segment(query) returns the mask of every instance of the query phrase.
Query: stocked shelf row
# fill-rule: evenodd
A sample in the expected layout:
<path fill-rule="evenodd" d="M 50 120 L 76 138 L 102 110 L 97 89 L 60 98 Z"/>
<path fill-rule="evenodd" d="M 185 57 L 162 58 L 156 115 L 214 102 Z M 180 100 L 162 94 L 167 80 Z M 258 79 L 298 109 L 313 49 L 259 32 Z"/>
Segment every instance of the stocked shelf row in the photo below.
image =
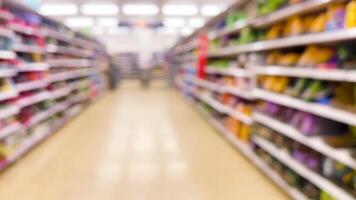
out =
<path fill-rule="evenodd" d="M 336 42 L 345 41 L 353 39 L 356 39 L 356 28 L 351 28 L 353 29 L 339 30 L 319 33 L 307 34 L 303 35 L 284 38 L 271 40 L 267 41 L 254 42 L 254 43 L 236 46 L 226 47 L 215 49 L 209 52 L 209 57 L 227 56 L 236 55 L 238 54 L 254 52 L 271 50 L 299 46 L 303 46 L 312 44 L 329 43 Z"/>
<path fill-rule="evenodd" d="M 218 131 L 231 145 L 239 151 L 252 163 L 258 168 L 277 185 L 285 192 L 290 195 L 293 199 L 304 200 L 309 199 L 300 192 L 294 188 L 290 186 L 273 170 L 266 164 L 254 153 L 249 145 L 238 140 L 234 135 L 234 134 L 227 129 L 217 120 L 213 117 L 207 112 L 198 105 L 192 102 L 192 104 L 199 113 L 208 121 L 210 125 Z"/>
<path fill-rule="evenodd" d="M 278 131 L 295 140 L 321 152 L 322 153 L 327 155 L 332 158 L 348 165 L 351 167 L 356 169 L 356 160 L 352 158 L 351 153 L 349 149 L 336 149 L 331 147 L 323 142 L 320 138 L 316 137 L 311 138 L 304 135 L 294 128 L 288 125 L 273 119 L 261 113 L 255 112 L 253 116 L 253 119 L 260 123 L 264 124 Z M 291 98 L 280 95 L 257 89 L 255 88 L 251 94 L 256 98 L 260 98 L 266 100 L 302 110 L 318 114 L 324 117 L 347 123 L 351 120 L 356 118 L 354 117 L 340 117 L 347 112 L 341 111 L 336 109 L 330 112 L 330 107 L 323 106 L 319 109 L 316 109 L 321 105 L 315 105 L 297 100 L 297 102 L 284 98 Z M 252 124 L 252 120 L 241 115 L 236 112 L 232 112 L 225 106 L 216 101 L 210 97 L 206 95 L 199 95 L 198 98 L 208 104 L 216 110 L 222 113 L 227 113 L 248 124 Z M 213 84 L 201 79 L 195 78 L 190 76 L 188 79 L 184 79 L 191 83 L 205 88 L 214 91 L 219 90 L 208 84 Z M 302 108 L 297 105 L 303 104 Z M 345 115 L 352 115 L 350 112 Z M 228 92 L 227 90 L 222 92 Z"/>
<path fill-rule="evenodd" d="M 186 47 L 185 51 L 173 52 L 176 57 L 175 63 L 180 69 L 177 75 L 177 85 L 187 97 L 203 104 L 220 125 L 219 132 L 230 132 L 228 141 L 234 140 L 238 143 L 246 144 L 249 150 L 259 157 L 259 161 L 251 161 L 257 166 L 273 166 L 270 178 L 294 199 L 356 199 L 355 181 L 356 159 L 356 111 L 355 58 L 356 52 L 353 44 L 356 40 L 356 20 L 351 17 L 355 12 L 355 1 L 319 0 L 307 0 L 303 1 L 279 1 L 274 5 L 269 1 L 238 1 L 194 33 L 176 44 L 173 50 Z M 208 42 L 198 38 L 205 34 L 209 38 Z M 200 62 L 195 62 L 185 59 L 193 56 Z M 249 123 L 241 116 L 235 113 L 249 116 Z M 248 155 L 250 160 L 254 160 L 253 155 Z M 288 182 L 287 189 L 282 182 Z M 217 122 L 210 121 L 215 127 Z"/>
<path fill-rule="evenodd" d="M 345 192 L 345 191 L 318 174 L 307 168 L 298 162 L 285 152 L 281 152 L 277 147 L 264 139 L 254 136 L 253 141 L 279 160 L 291 168 L 299 174 L 303 176 L 314 183 L 316 185 L 322 189 L 329 192 L 329 193 L 337 199 L 342 199 L 349 200 L 354 199 L 351 195 Z"/>
<path fill-rule="evenodd" d="M 4 170 L 5 169 L 16 162 L 17 161 L 23 156 L 28 153 L 37 146 L 50 136 L 50 135 L 55 133 L 57 130 L 63 126 L 80 112 L 83 108 L 81 107 L 75 107 L 68 110 L 68 116 L 63 119 L 57 121 L 54 126 L 38 134 L 33 136 L 29 139 L 16 150 L 16 151 L 7 161 L 0 163 L 0 171 Z M 38 116 L 37 121 L 40 121 L 41 119 L 45 119 L 45 116 L 49 116 L 49 114 L 48 113 L 44 113 L 40 115 L 42 116 Z M 13 131 L 19 130 L 23 128 L 21 125 L 14 125 L 11 129 L 15 130 Z M 4 137 L 6 137 L 5 134 Z"/>
<path fill-rule="evenodd" d="M 34 148 L 67 122 L 86 106 L 94 102 L 103 95 L 106 89 L 107 80 L 104 69 L 108 69 L 108 62 L 105 49 L 101 44 L 94 39 L 74 31 L 52 19 L 43 16 L 17 2 L 4 0 L 1 5 L 0 18 L 0 38 L 2 42 L 0 53 L 0 60 L 2 64 L 0 71 L 0 119 L 1 123 L 0 130 L 0 172 L 4 170 Z M 36 16 L 36 20 L 30 20 L 27 16 Z"/>

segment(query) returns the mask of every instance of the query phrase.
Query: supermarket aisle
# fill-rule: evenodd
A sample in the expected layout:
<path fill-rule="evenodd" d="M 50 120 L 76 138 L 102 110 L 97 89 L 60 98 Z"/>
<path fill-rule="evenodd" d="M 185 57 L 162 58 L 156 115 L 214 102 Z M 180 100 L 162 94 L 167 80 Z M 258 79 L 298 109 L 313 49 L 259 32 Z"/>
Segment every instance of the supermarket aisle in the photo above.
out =
<path fill-rule="evenodd" d="M 126 200 L 175 199 L 183 200 L 190 199 L 218 200 L 235 199 L 288 199 L 285 195 L 230 146 L 193 111 L 176 93 L 168 90 L 163 86 L 159 84 L 148 90 L 142 90 L 136 83 L 128 82 L 114 94 L 110 94 L 87 111 L 43 144 L 0 177 L 0 199 L 13 200 L 113 200 L 122 199 Z"/>

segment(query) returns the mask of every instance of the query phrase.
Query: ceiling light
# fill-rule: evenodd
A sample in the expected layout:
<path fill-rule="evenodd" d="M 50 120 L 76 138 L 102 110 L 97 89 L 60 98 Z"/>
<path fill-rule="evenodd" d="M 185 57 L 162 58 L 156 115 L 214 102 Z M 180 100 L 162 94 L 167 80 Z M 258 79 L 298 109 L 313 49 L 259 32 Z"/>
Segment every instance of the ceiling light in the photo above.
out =
<path fill-rule="evenodd" d="M 186 25 L 185 20 L 184 18 L 165 18 L 163 21 L 164 26 L 167 27 L 184 27 Z"/>
<path fill-rule="evenodd" d="M 71 17 L 66 19 L 65 20 L 65 24 L 70 27 L 75 28 L 79 28 L 90 27 L 94 26 L 94 20 L 92 18 L 88 17 Z"/>
<path fill-rule="evenodd" d="M 114 27 L 119 25 L 119 21 L 118 18 L 114 17 L 100 17 L 102 18 L 97 18 L 97 20 L 96 21 L 98 26 L 105 27 L 111 27 L 115 26 Z"/>
<path fill-rule="evenodd" d="M 206 21 L 202 18 L 196 17 L 198 18 L 193 18 L 189 19 L 188 24 L 190 27 L 195 28 L 199 28 L 203 26 L 205 22 Z"/>
<path fill-rule="evenodd" d="M 171 16 L 192 16 L 198 14 L 198 10 L 197 6 L 193 5 L 172 4 L 166 4 L 168 5 L 164 5 L 162 9 L 163 14 Z"/>
<path fill-rule="evenodd" d="M 76 15 L 78 12 L 78 8 L 76 5 L 72 4 L 45 4 L 40 7 L 40 13 L 44 15 L 50 16 L 61 16 Z"/>
<path fill-rule="evenodd" d="M 153 4 L 124 4 L 122 8 L 122 12 L 127 15 L 142 16 L 148 16 L 157 15 L 159 12 L 159 7 Z"/>
<path fill-rule="evenodd" d="M 194 30 L 193 29 L 188 27 L 185 27 L 181 29 L 181 33 L 184 37 L 185 36 L 192 34 Z"/>
<path fill-rule="evenodd" d="M 86 15 L 106 15 L 104 16 L 112 15 L 116 15 L 119 13 L 119 9 L 117 5 L 113 4 L 83 4 L 81 7 L 81 12 Z"/>
<path fill-rule="evenodd" d="M 224 8 L 222 6 L 218 5 L 203 5 L 201 8 L 201 14 L 205 16 L 215 16 L 219 14 Z"/>

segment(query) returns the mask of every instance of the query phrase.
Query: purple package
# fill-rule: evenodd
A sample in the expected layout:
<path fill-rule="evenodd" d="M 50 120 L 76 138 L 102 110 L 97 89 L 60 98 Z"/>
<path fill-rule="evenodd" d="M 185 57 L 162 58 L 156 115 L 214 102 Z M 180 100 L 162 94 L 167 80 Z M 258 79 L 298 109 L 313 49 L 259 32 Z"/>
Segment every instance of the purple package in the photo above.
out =
<path fill-rule="evenodd" d="M 334 15 L 329 19 L 331 20 L 327 22 L 326 26 L 326 30 L 328 31 L 339 30 L 344 28 L 344 23 L 345 15 L 346 13 L 344 9 L 343 9 L 334 13 Z"/>
<path fill-rule="evenodd" d="M 308 156 L 308 157 L 305 162 L 303 162 L 307 168 L 311 169 L 315 171 L 319 171 L 320 170 L 321 162 L 319 158 L 318 157 Z"/>
<path fill-rule="evenodd" d="M 273 115 L 277 114 L 280 108 L 280 106 L 279 106 L 276 104 L 275 104 L 268 102 L 265 106 L 264 113 L 266 113 L 268 115 L 275 116 Z"/>
<path fill-rule="evenodd" d="M 292 117 L 289 122 L 293 127 L 298 127 L 302 119 L 303 115 L 303 113 L 299 111 L 297 111 Z"/>
<path fill-rule="evenodd" d="M 289 108 L 286 108 L 283 113 L 283 118 L 282 120 L 283 122 L 287 122 L 295 115 L 297 111 L 293 109 Z"/>
<path fill-rule="evenodd" d="M 300 162 L 304 163 L 307 159 L 307 154 L 301 150 L 297 149 L 296 149 L 292 151 L 292 157 L 299 161 Z"/>
<path fill-rule="evenodd" d="M 320 126 L 320 122 L 319 118 L 311 114 L 305 113 L 304 113 L 302 117 L 301 121 L 297 129 L 301 131 L 304 135 L 309 136 L 317 135 L 318 133 L 318 127 Z"/>

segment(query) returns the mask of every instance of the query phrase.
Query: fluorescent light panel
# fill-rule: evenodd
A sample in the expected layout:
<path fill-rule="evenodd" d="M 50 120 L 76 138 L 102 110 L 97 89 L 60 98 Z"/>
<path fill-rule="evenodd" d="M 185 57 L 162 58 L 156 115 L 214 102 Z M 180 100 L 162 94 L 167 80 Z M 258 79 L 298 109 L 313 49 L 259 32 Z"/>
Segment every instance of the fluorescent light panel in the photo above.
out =
<path fill-rule="evenodd" d="M 80 11 L 85 15 L 102 15 L 106 16 L 111 15 L 117 15 L 119 12 L 119 8 L 117 5 L 113 4 L 84 4 L 80 7 Z"/>
<path fill-rule="evenodd" d="M 127 15 L 140 16 L 150 16 L 157 15 L 159 12 L 159 7 L 153 4 L 124 4 L 122 7 L 122 12 Z"/>
<path fill-rule="evenodd" d="M 75 28 L 79 28 L 90 27 L 94 26 L 94 22 L 93 18 L 89 17 L 71 17 L 66 19 L 65 20 L 65 24 L 70 27 Z"/>
<path fill-rule="evenodd" d="M 44 15 L 51 16 L 63 16 L 76 15 L 78 12 L 78 7 L 74 4 L 43 4 L 40 8 L 40 13 Z"/>
<path fill-rule="evenodd" d="M 189 19 L 188 24 L 190 27 L 195 28 L 199 28 L 203 26 L 205 22 L 206 21 L 202 18 L 196 17 L 197 18 L 193 18 Z"/>
<path fill-rule="evenodd" d="M 186 22 L 184 18 L 165 18 L 163 21 L 164 26 L 167 27 L 184 27 L 186 24 Z"/>
<path fill-rule="evenodd" d="M 114 27 L 118 26 L 119 22 L 118 18 L 114 17 L 99 17 L 101 18 L 97 18 L 96 23 L 98 26 L 105 27 Z"/>
<path fill-rule="evenodd" d="M 174 4 L 167 4 L 163 6 L 162 10 L 163 14 L 170 16 L 193 16 L 197 14 L 198 14 L 198 9 L 196 5 L 192 5 Z"/>
<path fill-rule="evenodd" d="M 218 5 L 215 5 L 211 4 L 209 5 L 203 5 L 201 8 L 201 14 L 205 16 L 215 16 L 219 14 L 224 8 L 222 6 Z"/>
<path fill-rule="evenodd" d="M 181 33 L 184 37 L 185 36 L 192 34 L 194 30 L 192 28 L 188 27 L 185 27 L 181 29 Z"/>

